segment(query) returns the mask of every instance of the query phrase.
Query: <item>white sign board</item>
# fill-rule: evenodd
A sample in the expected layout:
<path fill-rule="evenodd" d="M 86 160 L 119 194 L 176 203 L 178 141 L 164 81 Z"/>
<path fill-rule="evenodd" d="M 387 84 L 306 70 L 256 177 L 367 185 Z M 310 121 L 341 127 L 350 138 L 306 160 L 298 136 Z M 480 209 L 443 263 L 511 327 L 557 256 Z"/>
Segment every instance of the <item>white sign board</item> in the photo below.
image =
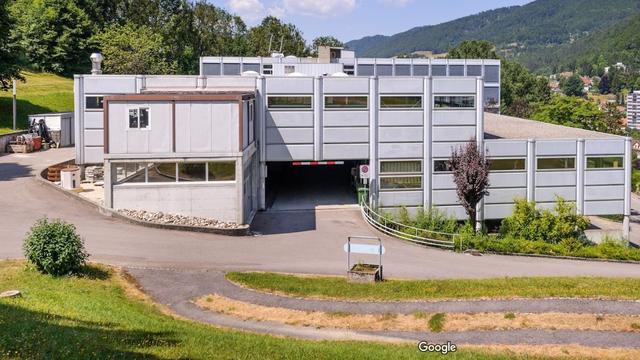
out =
<path fill-rule="evenodd" d="M 363 179 L 369 179 L 369 172 L 370 170 L 369 165 L 364 164 L 359 166 L 360 178 Z"/>
<path fill-rule="evenodd" d="M 364 254 L 368 254 L 377 255 L 381 253 L 383 254 L 385 253 L 385 249 L 382 245 L 362 244 L 350 243 L 350 249 L 351 253 Z M 349 253 L 349 244 L 345 242 L 344 247 L 344 251 Z"/>

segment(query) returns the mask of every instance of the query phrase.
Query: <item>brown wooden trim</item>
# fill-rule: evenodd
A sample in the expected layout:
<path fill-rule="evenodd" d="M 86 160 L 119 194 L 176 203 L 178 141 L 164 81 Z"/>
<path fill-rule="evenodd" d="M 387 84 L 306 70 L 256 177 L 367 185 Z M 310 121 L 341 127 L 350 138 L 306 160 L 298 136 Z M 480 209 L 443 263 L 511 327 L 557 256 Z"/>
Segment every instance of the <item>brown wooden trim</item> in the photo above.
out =
<path fill-rule="evenodd" d="M 103 145 L 104 153 L 107 154 L 109 153 L 109 110 L 108 112 L 109 107 L 109 103 L 108 98 L 104 98 L 103 101 L 103 140 L 104 144 Z"/>
<path fill-rule="evenodd" d="M 239 151 L 243 151 L 244 150 L 243 145 L 243 138 L 244 140 L 243 133 L 243 128 L 244 120 L 243 122 L 244 108 L 244 102 L 242 98 L 238 100 L 239 108 Z"/>
<path fill-rule="evenodd" d="M 255 95 L 251 93 L 219 93 L 217 94 L 138 94 L 116 95 L 111 95 L 104 98 L 105 100 L 120 101 L 190 101 L 207 100 L 230 101 L 239 101 L 245 98 L 250 98 Z"/>
<path fill-rule="evenodd" d="M 176 151 L 176 102 L 172 100 L 172 147 L 174 154 Z"/>

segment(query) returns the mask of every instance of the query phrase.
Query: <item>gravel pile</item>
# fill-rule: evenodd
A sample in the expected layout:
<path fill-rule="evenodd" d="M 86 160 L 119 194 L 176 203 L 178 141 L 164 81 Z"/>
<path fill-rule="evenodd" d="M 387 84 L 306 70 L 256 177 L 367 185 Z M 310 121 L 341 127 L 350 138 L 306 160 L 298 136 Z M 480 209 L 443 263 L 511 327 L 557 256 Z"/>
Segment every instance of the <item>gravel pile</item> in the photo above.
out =
<path fill-rule="evenodd" d="M 232 229 L 241 228 L 238 224 L 230 222 L 225 222 L 213 219 L 180 215 L 174 214 L 169 214 L 161 212 L 154 212 L 142 210 L 119 209 L 118 212 L 133 218 L 149 222 L 162 224 L 181 225 L 227 229 Z"/>

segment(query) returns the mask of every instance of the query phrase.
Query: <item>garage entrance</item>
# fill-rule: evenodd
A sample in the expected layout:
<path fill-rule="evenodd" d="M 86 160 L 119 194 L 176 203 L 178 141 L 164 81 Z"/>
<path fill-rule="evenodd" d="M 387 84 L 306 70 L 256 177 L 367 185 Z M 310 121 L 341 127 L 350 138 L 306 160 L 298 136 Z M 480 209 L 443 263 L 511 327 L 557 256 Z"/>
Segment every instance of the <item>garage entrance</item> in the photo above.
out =
<path fill-rule="evenodd" d="M 358 165 L 368 161 L 345 161 L 340 164 L 326 164 L 322 162 L 267 162 L 266 197 L 267 210 L 307 210 L 314 209 L 318 206 L 357 204 L 356 188 L 357 182 L 357 171 Z"/>

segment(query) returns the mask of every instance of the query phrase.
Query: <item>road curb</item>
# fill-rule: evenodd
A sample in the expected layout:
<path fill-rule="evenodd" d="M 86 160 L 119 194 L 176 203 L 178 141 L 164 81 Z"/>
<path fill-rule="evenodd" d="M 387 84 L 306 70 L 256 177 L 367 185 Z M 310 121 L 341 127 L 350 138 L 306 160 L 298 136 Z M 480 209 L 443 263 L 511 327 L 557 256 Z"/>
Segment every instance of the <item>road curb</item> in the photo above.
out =
<path fill-rule="evenodd" d="M 228 229 L 172 224 L 163 224 L 150 222 L 137 219 L 130 217 L 112 209 L 107 208 L 101 205 L 83 197 L 73 192 L 64 189 L 49 181 L 45 178 L 48 167 L 36 171 L 36 175 L 33 177 L 36 183 L 55 190 L 69 198 L 80 202 L 93 208 L 103 215 L 121 220 L 136 225 L 152 228 L 171 230 L 207 233 L 230 236 L 248 236 L 250 233 L 250 227 L 246 225 L 241 226 L 240 228 Z M 63 165 L 72 162 L 74 160 L 69 160 L 52 165 Z"/>

